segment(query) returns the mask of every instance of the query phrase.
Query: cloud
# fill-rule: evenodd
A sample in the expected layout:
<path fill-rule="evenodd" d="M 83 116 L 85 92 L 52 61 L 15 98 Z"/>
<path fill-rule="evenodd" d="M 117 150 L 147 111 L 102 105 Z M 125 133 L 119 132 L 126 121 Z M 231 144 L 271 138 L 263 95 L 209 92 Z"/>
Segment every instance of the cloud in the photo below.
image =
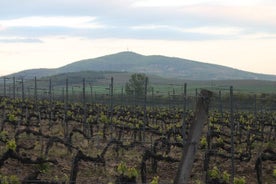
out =
<path fill-rule="evenodd" d="M 141 0 L 139 1 L 135 1 L 132 5 L 132 6 L 141 7 L 175 7 L 197 5 L 232 5 L 239 6 L 251 4 L 259 4 L 263 2 L 262 0 L 244 0 L 236 1 L 222 0 L 218 1 L 214 0 L 184 0 L 186 1 L 173 0 L 167 1 L 169 0 Z"/>
<path fill-rule="evenodd" d="M 22 37 L 0 37 L 0 43 L 42 43 L 42 40 L 34 38 Z"/>
<path fill-rule="evenodd" d="M 66 17 L 64 16 L 51 16 L 47 17 L 39 16 L 33 16 L 31 17 L 25 17 L 14 19 L 4 20 L 0 20 L 0 24 L 4 27 L 8 27 L 6 28 L 13 27 L 63 27 L 79 29 L 85 28 L 90 29 L 101 28 L 105 26 L 95 22 L 96 17 L 86 16 L 75 16 L 77 17 L 71 16 Z"/>
<path fill-rule="evenodd" d="M 183 7 L 177 10 L 176 10 L 180 16 L 188 15 L 198 19 L 205 20 L 207 24 L 211 24 L 213 22 L 221 24 L 229 24 L 243 26 L 245 27 L 250 26 L 271 26 L 275 28 L 276 24 L 276 15 L 275 6 L 256 5 L 246 6 L 236 6 L 208 5 L 198 5 L 200 6 L 195 6 Z"/>
<path fill-rule="evenodd" d="M 276 38 L 276 34 L 274 33 L 264 33 L 260 32 L 258 33 L 247 34 L 242 36 L 241 35 L 241 39 L 252 40 L 262 40 L 271 39 L 275 40 Z"/>
<path fill-rule="evenodd" d="M 186 27 L 181 27 L 165 25 L 143 25 L 141 26 L 135 26 L 131 27 L 131 29 L 138 30 L 156 30 L 165 29 L 172 30 L 184 33 L 190 33 L 212 35 L 237 35 L 241 33 L 243 29 L 238 27 L 224 27 L 214 26 L 196 27 L 190 27 L 184 28 Z"/>
<path fill-rule="evenodd" d="M 226 35 L 224 36 L 231 35 L 238 35 L 242 33 L 243 29 L 239 27 L 224 27 L 207 26 L 203 27 L 199 27 L 193 28 L 182 29 L 183 32 L 190 32 L 206 34 L 215 35 Z"/>

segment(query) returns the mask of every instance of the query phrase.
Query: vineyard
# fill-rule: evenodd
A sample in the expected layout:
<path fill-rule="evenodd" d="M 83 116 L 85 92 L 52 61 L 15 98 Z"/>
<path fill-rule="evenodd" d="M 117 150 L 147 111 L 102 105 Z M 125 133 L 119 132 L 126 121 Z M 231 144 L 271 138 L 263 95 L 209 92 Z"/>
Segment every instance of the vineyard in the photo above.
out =
<path fill-rule="evenodd" d="M 200 93 L 192 94 L 187 94 L 187 86 L 183 85 L 179 94 L 173 90 L 168 97 L 154 97 L 146 93 L 141 97 L 131 97 L 114 94 L 112 81 L 108 88 L 108 94 L 101 94 L 97 101 L 96 95 L 88 95 L 84 80 L 81 90 L 69 92 L 68 80 L 60 92 L 53 93 L 53 87 L 49 81 L 49 88 L 43 90 L 39 96 L 39 86 L 36 82 L 26 95 L 24 84 L 16 91 L 15 84 L 10 90 L 10 94 L 6 94 L 6 85 L 0 99 L 0 183 L 114 183 L 118 184 L 139 183 L 164 184 L 173 183 L 180 163 L 183 147 L 188 144 L 194 144 L 188 140 L 190 128 L 195 119 L 196 102 L 201 98 Z M 202 135 L 199 144 L 195 145 L 195 159 L 191 173 L 190 183 L 226 184 L 261 183 L 276 183 L 276 119 L 275 102 L 264 102 L 255 95 L 253 99 L 247 99 L 245 104 L 239 96 L 235 96 L 235 90 L 231 87 L 218 90 L 212 90 L 213 95 L 209 109 L 208 119 L 204 124 Z"/>

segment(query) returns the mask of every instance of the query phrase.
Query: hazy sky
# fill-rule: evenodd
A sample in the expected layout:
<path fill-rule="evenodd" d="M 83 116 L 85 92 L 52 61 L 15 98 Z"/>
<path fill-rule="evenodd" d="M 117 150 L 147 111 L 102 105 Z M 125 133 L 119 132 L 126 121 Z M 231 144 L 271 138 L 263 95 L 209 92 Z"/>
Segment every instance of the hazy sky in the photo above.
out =
<path fill-rule="evenodd" d="M 160 55 L 173 56 L 205 62 L 218 64 L 249 71 L 261 73 L 276 74 L 276 0 L 270 0 L 7 0 L 1 0 L 0 5 L 0 75 L 6 74 L 32 68 L 55 68 L 82 59 L 91 58 L 128 50 L 146 55 Z"/>

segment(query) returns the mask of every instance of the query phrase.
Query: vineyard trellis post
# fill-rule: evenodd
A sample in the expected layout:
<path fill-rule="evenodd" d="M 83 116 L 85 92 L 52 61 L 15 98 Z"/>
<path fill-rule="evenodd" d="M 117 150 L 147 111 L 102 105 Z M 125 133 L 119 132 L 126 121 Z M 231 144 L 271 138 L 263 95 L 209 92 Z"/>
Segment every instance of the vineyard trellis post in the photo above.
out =
<path fill-rule="evenodd" d="M 235 172 L 234 153 L 235 149 L 234 138 L 235 127 L 234 123 L 234 119 L 233 104 L 233 86 L 230 86 L 230 115 L 231 137 L 231 176 L 230 180 L 231 184 L 235 183 L 234 182 Z"/>
<path fill-rule="evenodd" d="M 8 88 L 8 97 L 11 97 L 11 87 L 9 83 Z"/>
<path fill-rule="evenodd" d="M 35 75 L 34 84 L 35 82 L 34 86 L 35 84 L 34 91 L 34 100 L 35 106 L 35 110 L 37 110 L 37 79 Z"/>
<path fill-rule="evenodd" d="M 182 125 L 182 131 L 183 145 L 184 147 L 186 140 L 186 122 L 185 122 L 187 107 L 187 83 L 184 83 L 183 96 L 183 113 L 182 122 L 183 120 Z"/>
<path fill-rule="evenodd" d="M 27 96 L 29 99 L 31 94 L 30 93 L 30 87 L 27 87 Z"/>
<path fill-rule="evenodd" d="M 85 86 L 86 83 L 85 78 L 83 78 L 82 83 L 83 84 L 82 87 L 82 100 L 83 108 L 85 111 L 86 97 L 86 90 L 85 92 L 86 88 L 86 84 Z"/>
<path fill-rule="evenodd" d="M 61 94 L 62 92 L 61 96 L 61 100 L 64 104 L 65 102 L 65 88 L 63 86 L 61 90 L 62 91 Z M 60 96 L 59 94 L 59 98 L 60 100 Z"/>
<path fill-rule="evenodd" d="M 151 87 L 151 98 L 150 103 L 151 107 L 153 107 L 154 101 L 154 87 Z"/>
<path fill-rule="evenodd" d="M 144 117 L 143 130 L 143 143 L 145 140 L 145 127 L 147 123 L 147 91 L 148 81 L 148 77 L 145 78 L 144 93 L 144 115 L 143 119 Z"/>
<path fill-rule="evenodd" d="M 21 98 L 22 96 L 22 101 L 25 102 L 25 93 L 24 84 L 24 80 L 25 79 L 21 78 L 21 96 L 22 94 Z"/>
<path fill-rule="evenodd" d="M 204 170 L 205 178 L 205 182 L 206 184 L 209 180 L 209 173 L 208 175 L 209 170 L 210 156 L 210 154 L 209 154 L 211 150 L 211 141 L 212 133 L 210 125 L 210 121 L 208 121 L 208 127 L 206 140 L 207 142 L 207 148 L 205 152 L 204 159 Z"/>
<path fill-rule="evenodd" d="M 121 102 L 121 107 L 123 105 L 124 93 L 124 87 L 122 85 L 121 92 L 121 100 L 120 98 Z"/>
<path fill-rule="evenodd" d="M 254 116 L 257 117 L 257 97 L 255 93 L 254 98 Z"/>
<path fill-rule="evenodd" d="M 90 131 L 89 124 L 88 126 L 86 119 L 87 121 L 87 112 L 86 97 L 86 81 L 84 77 L 83 79 L 83 86 L 82 97 L 83 109 L 84 113 L 83 111 L 83 132 L 86 132 L 86 136 L 87 134 L 89 138 L 90 137 L 89 132 L 90 132 L 89 129 Z"/>
<path fill-rule="evenodd" d="M 222 97 L 222 93 L 220 89 L 219 91 L 219 105 L 218 109 L 219 107 L 219 112 L 221 116 L 222 119 L 223 117 L 223 110 Z"/>
<path fill-rule="evenodd" d="M 90 89 L 90 103 L 93 104 L 93 82 L 91 82 L 89 83 Z"/>
<path fill-rule="evenodd" d="M 15 99 L 15 89 L 16 87 L 15 86 L 15 81 L 16 83 L 15 78 L 14 76 L 13 78 L 13 99 Z"/>
<path fill-rule="evenodd" d="M 50 110 L 50 115 L 49 113 L 50 121 L 50 125 L 52 125 L 53 114 L 52 110 L 53 106 L 52 101 L 53 103 L 52 94 L 52 81 L 50 77 L 49 82 L 49 93 L 48 91 L 49 98 L 49 102 L 50 108 L 49 106 Z"/>
<path fill-rule="evenodd" d="M 50 77 L 49 82 L 49 93 L 48 91 L 50 105 L 53 105 L 51 104 L 52 102 L 52 81 Z"/>
<path fill-rule="evenodd" d="M 64 103 L 65 101 L 65 107 L 67 111 L 68 109 L 68 81 L 69 83 L 68 78 L 66 78 L 66 82 L 65 91 L 65 97 L 64 101 L 65 99 Z"/>
<path fill-rule="evenodd" d="M 199 97 L 200 97 L 198 100 L 196 105 L 195 116 L 191 125 L 188 136 L 186 144 L 185 144 L 182 152 L 182 156 L 174 182 L 174 184 L 187 184 L 190 177 L 190 172 L 191 172 L 197 148 L 205 122 L 208 120 L 208 114 L 210 99 L 211 101 L 212 92 L 205 90 L 201 90 Z"/>
<path fill-rule="evenodd" d="M 112 124 L 113 120 L 113 96 L 114 88 L 113 90 L 114 86 L 114 79 L 112 75 L 111 79 L 110 88 L 109 86 L 110 94 L 110 105 L 109 110 L 110 116 L 111 136 L 111 140 L 113 137 L 113 122 Z"/>
<path fill-rule="evenodd" d="M 65 125 L 64 130 L 64 137 L 67 138 L 68 136 L 68 124 L 67 120 L 68 106 L 68 78 L 66 78 L 65 94 L 64 103 L 65 107 L 64 108 L 64 127 Z M 64 93 L 64 87 L 63 89 L 63 95 Z"/>
<path fill-rule="evenodd" d="M 218 111 L 220 120 L 223 120 L 223 105 L 222 96 L 222 92 L 223 91 L 219 90 L 218 103 Z M 224 126 L 222 126 L 222 131 L 224 131 Z"/>
<path fill-rule="evenodd" d="M 195 103 L 196 105 L 198 101 L 198 89 L 196 87 L 195 92 L 195 96 L 196 97 L 195 100 L 196 98 Z"/>
<path fill-rule="evenodd" d="M 4 97 L 6 97 L 6 77 L 3 78 L 4 82 Z"/>

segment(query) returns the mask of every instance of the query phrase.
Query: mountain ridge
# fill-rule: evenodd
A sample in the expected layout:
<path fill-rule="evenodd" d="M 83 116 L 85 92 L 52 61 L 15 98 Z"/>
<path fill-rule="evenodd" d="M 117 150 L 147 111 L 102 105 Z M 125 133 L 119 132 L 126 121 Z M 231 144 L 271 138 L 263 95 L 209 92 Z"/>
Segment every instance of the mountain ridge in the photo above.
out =
<path fill-rule="evenodd" d="M 38 78 L 43 77 L 64 73 L 86 71 L 115 71 L 135 73 L 142 73 L 151 74 L 168 78 L 173 78 L 191 80 L 242 80 L 247 79 L 276 81 L 276 75 L 262 74 L 244 71 L 237 69 L 220 65 L 196 61 L 174 57 L 170 57 L 159 55 L 151 55 L 147 56 L 128 51 L 126 52 L 121 52 L 90 59 L 86 59 L 74 62 L 58 68 L 49 69 L 45 68 L 24 70 L 20 72 L 8 75 L 18 77 L 31 78 L 35 76 Z"/>

